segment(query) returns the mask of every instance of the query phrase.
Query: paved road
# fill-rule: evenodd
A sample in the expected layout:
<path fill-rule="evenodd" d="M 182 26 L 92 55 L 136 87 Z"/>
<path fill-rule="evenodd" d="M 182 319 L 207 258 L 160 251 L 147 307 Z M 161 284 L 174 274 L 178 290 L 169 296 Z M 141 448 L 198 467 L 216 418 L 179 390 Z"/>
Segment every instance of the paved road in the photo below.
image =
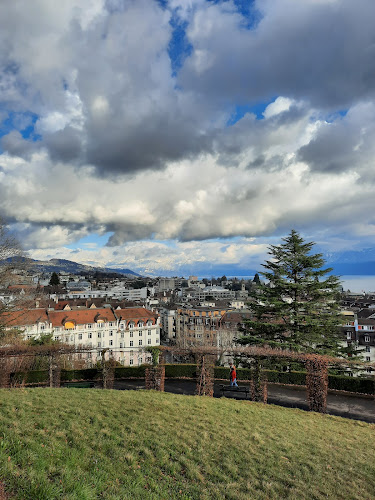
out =
<path fill-rule="evenodd" d="M 375 423 L 375 398 L 329 393 L 327 401 L 327 411 L 329 414 L 336 415 L 348 418 L 361 420 L 366 422 Z M 306 391 L 291 387 L 272 384 L 268 384 L 268 402 L 274 404 L 286 407 L 308 410 L 308 404 L 306 398 Z M 196 386 L 195 382 L 188 380 L 166 379 L 165 384 L 165 391 L 178 394 L 194 395 Z M 114 388 L 121 390 L 145 389 L 144 379 L 138 379 L 136 380 L 116 380 Z M 214 397 L 220 397 L 220 382 L 215 382 L 214 389 Z M 234 394 L 232 395 L 227 393 L 226 397 L 237 399 L 245 399 L 245 394 Z"/>

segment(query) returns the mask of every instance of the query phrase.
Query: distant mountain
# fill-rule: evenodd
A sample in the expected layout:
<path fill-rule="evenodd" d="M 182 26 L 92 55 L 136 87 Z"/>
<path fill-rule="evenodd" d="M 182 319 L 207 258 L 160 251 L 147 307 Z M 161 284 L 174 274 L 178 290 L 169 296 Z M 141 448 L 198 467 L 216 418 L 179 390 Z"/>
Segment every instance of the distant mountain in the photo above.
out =
<path fill-rule="evenodd" d="M 103 273 L 116 273 L 131 277 L 141 277 L 141 275 L 129 269 L 125 268 L 116 269 L 112 268 L 107 268 L 87 265 L 64 259 L 51 259 L 47 261 L 42 261 L 33 259 L 26 257 L 20 258 L 11 258 L 5 259 L 9 262 L 15 260 L 20 261 L 37 272 L 44 272 L 48 273 L 55 272 L 65 272 L 73 274 L 102 272 Z"/>

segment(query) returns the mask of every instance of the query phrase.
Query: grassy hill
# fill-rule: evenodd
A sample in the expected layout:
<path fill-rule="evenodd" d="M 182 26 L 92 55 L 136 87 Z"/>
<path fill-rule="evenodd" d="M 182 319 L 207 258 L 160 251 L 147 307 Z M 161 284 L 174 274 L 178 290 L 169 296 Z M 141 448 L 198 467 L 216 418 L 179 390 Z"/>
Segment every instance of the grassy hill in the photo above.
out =
<path fill-rule="evenodd" d="M 108 391 L 89 389 L 39 389 L 0 390 L 0 479 L 16 498 L 25 499 L 175 499 L 267 499 L 275 498 L 312 499 L 328 498 L 365 500 L 375 497 L 375 468 L 374 425 L 328 416 L 249 402 L 176 395 L 142 391 Z"/>

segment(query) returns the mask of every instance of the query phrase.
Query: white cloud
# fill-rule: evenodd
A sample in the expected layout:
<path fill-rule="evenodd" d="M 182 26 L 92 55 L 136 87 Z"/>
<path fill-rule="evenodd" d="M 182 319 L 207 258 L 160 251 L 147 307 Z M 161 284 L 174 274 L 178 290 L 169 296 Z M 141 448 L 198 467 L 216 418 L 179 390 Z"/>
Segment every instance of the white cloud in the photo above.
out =
<path fill-rule="evenodd" d="M 367 233 L 373 239 L 374 140 L 375 122 L 373 59 L 373 2 L 365 1 L 359 6 L 351 2 L 275 0 L 254 3 L 260 13 L 250 30 L 234 2 L 170 1 L 164 9 L 157 1 L 68 0 L 51 4 L 50 0 L 18 1 L 0 4 L 0 89 L 3 108 L 14 113 L 14 128 L 0 140 L 4 152 L 0 157 L 0 210 L 17 227 L 26 247 L 41 255 L 70 244 L 91 233 L 112 233 L 108 247 L 101 249 L 61 250 L 64 254 L 102 262 L 120 262 L 116 252 L 127 253 L 130 264 L 156 269 L 202 262 L 247 263 L 255 242 L 242 239 L 280 234 L 295 226 L 339 239 L 347 229 L 361 239 Z M 177 75 L 173 74 L 170 54 L 173 25 L 185 26 L 190 51 Z M 271 101 L 259 121 L 251 111 L 231 127 L 226 124 L 240 108 Z M 23 139 L 21 132 L 36 114 L 37 141 Z M 215 238 L 230 238 L 230 243 L 215 243 Z M 170 246 L 154 240 L 181 241 Z M 347 116 L 335 114 L 344 107 Z M 333 24 L 343 28 L 332 31 Z"/>

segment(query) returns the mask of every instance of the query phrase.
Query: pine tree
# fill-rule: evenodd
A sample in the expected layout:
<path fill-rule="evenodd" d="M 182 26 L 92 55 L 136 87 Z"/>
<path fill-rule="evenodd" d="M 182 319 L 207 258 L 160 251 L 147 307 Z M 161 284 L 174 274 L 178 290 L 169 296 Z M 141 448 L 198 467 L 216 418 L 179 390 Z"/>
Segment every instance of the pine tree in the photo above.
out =
<path fill-rule="evenodd" d="M 338 301 L 340 283 L 337 276 L 327 276 L 333 268 L 323 268 L 325 262 L 321 254 L 311 254 L 314 242 L 305 242 L 298 232 L 293 229 L 280 246 L 271 245 L 268 252 L 271 257 L 263 266 L 266 271 L 259 273 L 269 282 L 259 284 L 254 295 L 255 300 L 251 307 L 254 314 L 253 319 L 248 321 L 244 330 L 244 337 L 240 340 L 240 344 L 260 344 L 306 352 L 337 355 L 342 355 L 340 327 L 341 320 Z"/>
<path fill-rule="evenodd" d="M 60 282 L 58 274 L 55 272 L 53 272 L 50 279 L 49 285 L 54 286 L 56 286 L 60 284 Z"/>
<path fill-rule="evenodd" d="M 260 274 L 256 273 L 253 279 L 253 283 L 257 285 L 260 285 L 261 283 L 259 276 L 259 275 Z"/>

